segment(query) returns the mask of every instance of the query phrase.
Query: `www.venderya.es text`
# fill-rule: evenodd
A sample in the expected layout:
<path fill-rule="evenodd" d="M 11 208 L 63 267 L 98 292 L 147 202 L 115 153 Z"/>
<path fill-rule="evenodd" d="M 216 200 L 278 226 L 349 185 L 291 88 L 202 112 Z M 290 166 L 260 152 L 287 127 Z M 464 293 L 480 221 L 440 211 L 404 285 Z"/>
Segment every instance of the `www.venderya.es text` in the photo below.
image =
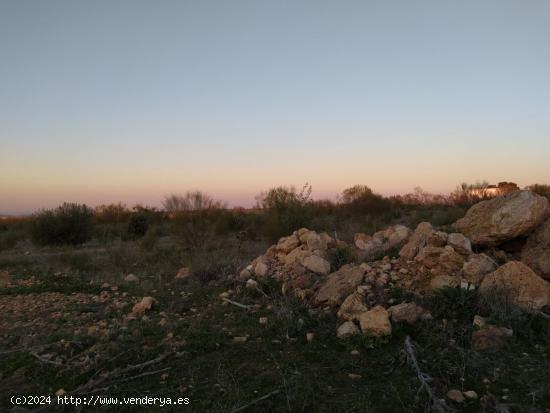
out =
<path fill-rule="evenodd" d="M 190 399 L 186 397 L 152 397 L 148 396 L 138 397 L 115 397 L 102 395 L 80 396 L 32 396 L 13 396 L 9 399 L 13 405 L 23 406 L 42 405 L 79 406 L 94 406 L 117 405 L 155 406 L 163 407 L 167 406 L 186 405 L 190 404 Z"/>

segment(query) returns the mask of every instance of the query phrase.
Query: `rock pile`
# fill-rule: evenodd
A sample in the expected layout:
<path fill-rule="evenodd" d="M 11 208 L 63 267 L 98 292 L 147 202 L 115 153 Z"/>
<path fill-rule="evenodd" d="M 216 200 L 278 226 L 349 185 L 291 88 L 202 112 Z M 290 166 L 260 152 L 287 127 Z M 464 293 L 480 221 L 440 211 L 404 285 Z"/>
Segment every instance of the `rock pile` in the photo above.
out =
<path fill-rule="evenodd" d="M 495 295 L 527 311 L 537 311 L 550 304 L 550 284 L 541 277 L 550 278 L 550 209 L 546 199 L 527 191 L 520 191 L 476 204 L 454 226 L 457 232 L 448 233 L 437 229 L 427 222 L 420 223 L 414 231 L 402 225 L 395 225 L 369 236 L 363 233 L 355 233 L 353 246 L 328 235 L 303 228 L 280 240 L 241 272 L 242 279 L 272 277 L 282 280 L 282 293 L 300 298 L 312 306 L 335 312 L 342 323 L 337 330 L 338 337 L 345 337 L 361 331 L 379 337 L 391 334 L 392 323 L 414 323 L 432 318 L 428 311 L 411 301 L 394 305 L 389 293 L 392 287 L 401 287 L 411 292 L 424 294 L 443 287 L 479 288 L 482 295 L 489 298 Z M 353 249 L 357 262 L 333 269 L 329 260 L 336 248 L 344 246 Z M 525 246 L 516 253 L 498 248 L 506 242 L 514 241 L 519 238 Z M 391 258 L 386 254 L 398 251 L 397 257 Z"/>

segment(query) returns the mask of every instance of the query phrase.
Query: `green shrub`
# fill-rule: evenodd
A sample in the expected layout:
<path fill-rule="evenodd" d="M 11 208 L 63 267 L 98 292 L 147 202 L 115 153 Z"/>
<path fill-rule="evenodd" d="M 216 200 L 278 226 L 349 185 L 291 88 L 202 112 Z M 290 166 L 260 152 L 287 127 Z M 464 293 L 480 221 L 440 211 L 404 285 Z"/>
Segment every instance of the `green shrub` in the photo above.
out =
<path fill-rule="evenodd" d="M 282 237 L 290 234 L 294 231 L 302 227 L 307 227 L 311 222 L 313 217 L 310 199 L 311 187 L 307 182 L 299 193 L 296 188 L 282 186 L 270 189 L 270 190 L 259 195 L 257 198 L 259 208 L 263 209 L 265 216 L 264 233 L 271 241 L 275 241 Z"/>
<path fill-rule="evenodd" d="M 478 292 L 460 288 L 446 287 L 436 291 L 431 299 L 430 308 L 433 316 L 438 319 L 455 319 L 462 323 L 471 323 L 472 318 L 479 312 L 478 297 Z"/>
<path fill-rule="evenodd" d="M 173 234 L 180 238 L 187 247 L 194 248 L 201 248 L 209 239 L 213 238 L 216 233 L 216 227 L 222 213 L 220 210 L 198 210 L 196 211 L 181 211 L 174 213 L 171 222 L 171 227 Z"/>
<path fill-rule="evenodd" d="M 189 191 L 184 196 L 175 194 L 167 196 L 163 202 L 163 206 L 168 213 L 171 219 L 171 226 L 172 232 L 182 240 L 187 247 L 194 248 L 199 248 L 203 246 L 205 242 L 216 234 L 216 230 L 227 213 L 225 210 L 226 206 L 225 202 L 214 199 L 207 194 L 200 191 Z"/>
<path fill-rule="evenodd" d="M 329 260 L 333 269 L 336 270 L 340 268 L 344 265 L 349 264 L 355 262 L 355 256 L 351 247 L 346 245 L 347 246 L 338 246 L 330 252 Z"/>
<path fill-rule="evenodd" d="M 30 224 L 30 234 L 33 241 L 39 245 L 80 245 L 89 240 L 92 236 L 94 227 L 92 210 L 85 205 L 73 203 L 65 203 L 55 209 L 47 210 L 43 210 L 35 214 Z"/>
<path fill-rule="evenodd" d="M 128 224 L 126 234 L 130 239 L 135 239 L 143 237 L 147 232 L 149 228 L 149 219 L 147 215 L 143 213 L 133 213 L 128 220 Z"/>

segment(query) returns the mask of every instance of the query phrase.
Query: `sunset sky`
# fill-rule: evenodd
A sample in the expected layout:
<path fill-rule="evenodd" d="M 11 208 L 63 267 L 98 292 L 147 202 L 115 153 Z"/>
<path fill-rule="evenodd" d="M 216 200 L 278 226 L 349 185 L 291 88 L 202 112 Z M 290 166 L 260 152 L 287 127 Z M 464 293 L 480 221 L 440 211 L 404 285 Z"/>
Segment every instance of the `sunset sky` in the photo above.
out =
<path fill-rule="evenodd" d="M 69 201 L 93 204 L 119 202 L 158 205 L 166 193 L 201 189 L 234 205 L 250 206 L 260 191 L 282 184 L 301 186 L 306 181 L 312 184 L 314 198 L 329 197 L 354 184 L 366 184 L 381 194 L 408 193 L 417 185 L 429 191 L 448 193 L 460 182 L 513 180 L 522 186 L 534 183 L 550 183 L 550 2 L 545 0 L 321 1 L 204 0 L 190 1 L 45 1 L 0 0 L 0 213 L 25 213 Z"/>

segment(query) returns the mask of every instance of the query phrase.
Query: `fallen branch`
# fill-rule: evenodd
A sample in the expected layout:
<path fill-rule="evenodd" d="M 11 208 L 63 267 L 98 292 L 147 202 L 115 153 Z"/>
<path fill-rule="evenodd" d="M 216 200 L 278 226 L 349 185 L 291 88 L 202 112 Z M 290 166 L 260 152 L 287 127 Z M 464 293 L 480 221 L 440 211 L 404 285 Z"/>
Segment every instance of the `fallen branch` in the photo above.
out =
<path fill-rule="evenodd" d="M 58 366 L 62 366 L 64 364 L 62 363 L 47 359 L 48 358 L 43 357 L 38 354 L 34 352 L 30 352 L 28 353 L 40 361 L 44 363 L 50 364 Z"/>
<path fill-rule="evenodd" d="M 281 390 L 277 389 L 258 398 L 252 401 L 245 405 L 239 407 L 231 411 L 231 413 L 236 413 L 245 410 L 251 406 L 278 394 Z"/>
<path fill-rule="evenodd" d="M 453 412 L 454 410 L 449 407 L 443 399 L 438 399 L 429 384 L 429 381 L 431 381 L 431 377 L 426 374 L 422 372 L 418 364 L 416 356 L 411 341 L 410 336 L 407 336 L 405 340 L 405 350 L 409 362 L 415 371 L 417 376 L 421 383 L 421 385 L 417 392 L 420 392 L 423 388 L 427 394 L 430 401 L 430 407 L 433 412 L 440 413 Z"/>
<path fill-rule="evenodd" d="M 242 304 L 224 297 L 223 296 L 222 300 L 238 307 L 245 309 L 250 309 L 250 306 Z"/>
<path fill-rule="evenodd" d="M 151 365 L 158 363 L 162 361 L 169 356 L 169 353 L 166 353 L 156 358 L 146 362 L 135 365 L 130 365 L 124 368 L 118 368 L 112 371 L 101 377 L 94 380 L 93 378 L 86 383 L 80 386 L 74 390 L 66 394 L 70 395 L 80 393 L 89 392 L 93 389 L 108 382 L 111 382 L 113 378 L 118 377 L 133 371 L 138 370 Z"/>
<path fill-rule="evenodd" d="M 166 371 L 171 370 L 171 367 L 167 367 L 165 368 L 156 370 L 148 372 L 141 373 L 133 376 L 128 377 L 118 380 L 114 380 L 104 385 L 104 389 L 100 390 L 108 390 L 111 386 L 120 384 L 140 378 L 144 377 L 161 373 Z M 99 389 L 94 389 L 91 393 L 98 391 Z"/>

